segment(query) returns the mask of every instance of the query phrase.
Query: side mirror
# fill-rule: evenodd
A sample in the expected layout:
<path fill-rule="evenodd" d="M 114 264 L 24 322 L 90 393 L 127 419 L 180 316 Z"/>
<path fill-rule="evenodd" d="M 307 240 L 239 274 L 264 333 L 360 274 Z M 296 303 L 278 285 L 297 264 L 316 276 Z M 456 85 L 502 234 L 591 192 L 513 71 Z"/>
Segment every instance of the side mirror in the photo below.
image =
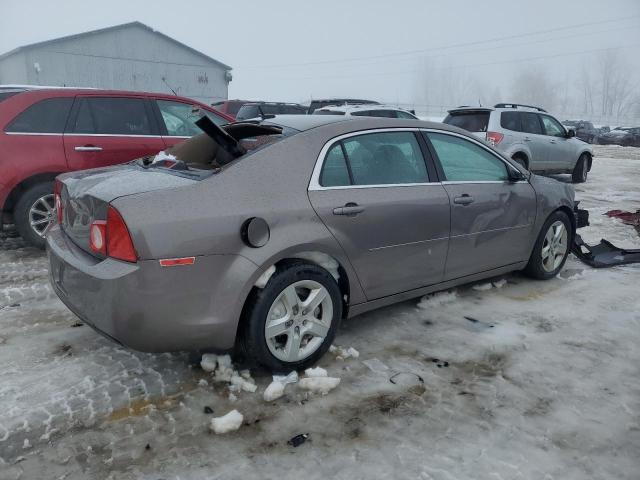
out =
<path fill-rule="evenodd" d="M 519 181 L 527 179 L 526 178 L 526 176 L 520 171 L 515 168 L 509 168 L 508 171 L 509 181 L 511 182 L 515 182 Z"/>
<path fill-rule="evenodd" d="M 567 137 L 570 138 L 575 137 L 576 135 L 575 129 L 571 128 L 570 127 L 567 131 Z"/>

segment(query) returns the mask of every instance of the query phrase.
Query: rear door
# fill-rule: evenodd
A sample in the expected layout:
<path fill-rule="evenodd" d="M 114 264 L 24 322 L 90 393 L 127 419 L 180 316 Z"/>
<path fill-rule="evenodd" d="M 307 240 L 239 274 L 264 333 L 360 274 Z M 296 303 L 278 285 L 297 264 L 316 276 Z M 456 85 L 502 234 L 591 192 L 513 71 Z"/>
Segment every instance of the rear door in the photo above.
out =
<path fill-rule="evenodd" d="M 74 104 L 73 110 L 64 135 L 64 146 L 68 165 L 71 170 L 76 170 L 107 166 L 127 162 L 134 159 L 159 152 L 165 147 L 148 100 L 142 97 L 78 96 Z"/>
<path fill-rule="evenodd" d="M 552 169 L 560 169 L 564 170 L 573 168 L 578 159 L 574 151 L 574 142 L 568 137 L 565 128 L 556 119 L 549 115 L 540 114 L 546 138 L 546 144 L 548 161 L 547 168 Z"/>
<path fill-rule="evenodd" d="M 522 141 L 527 144 L 531 154 L 529 161 L 529 170 L 544 170 L 549 168 L 548 151 L 547 144 L 548 140 L 545 135 L 541 121 L 537 113 L 530 112 L 519 112 L 522 131 Z"/>
<path fill-rule="evenodd" d="M 202 133 L 202 130 L 194 123 L 204 115 L 207 115 L 212 121 L 218 125 L 222 125 L 228 123 L 226 119 L 216 113 L 215 111 L 203 108 L 200 105 L 188 103 L 176 100 L 158 99 L 152 101 L 154 110 L 159 123 L 165 147 L 169 147 L 195 135 Z"/>
<path fill-rule="evenodd" d="M 451 230 L 444 280 L 450 280 L 528 260 L 536 212 L 536 199 L 534 190 L 526 180 L 515 182 L 509 180 L 507 163 L 483 144 L 452 133 L 429 131 L 426 135 L 430 141 L 444 180 L 443 184 L 450 198 Z"/>
<path fill-rule="evenodd" d="M 333 140 L 323 149 L 309 188 L 309 198 L 315 210 L 348 255 L 368 299 L 378 298 L 436 283 L 442 280 L 449 236 L 449 199 L 443 187 L 437 180 L 433 164 L 426 162 L 417 132 L 413 130 L 374 130 L 346 135 Z"/>

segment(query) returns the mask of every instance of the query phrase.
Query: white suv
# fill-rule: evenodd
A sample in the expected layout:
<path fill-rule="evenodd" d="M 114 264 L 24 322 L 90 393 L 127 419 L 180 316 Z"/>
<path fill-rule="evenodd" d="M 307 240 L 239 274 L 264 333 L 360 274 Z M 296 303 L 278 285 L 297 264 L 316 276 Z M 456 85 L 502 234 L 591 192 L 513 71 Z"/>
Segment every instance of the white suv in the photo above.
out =
<path fill-rule="evenodd" d="M 334 115 L 357 116 L 366 116 L 392 118 L 411 119 L 418 119 L 413 113 L 394 106 L 377 104 L 371 104 L 353 105 L 348 104 L 344 105 L 326 106 L 315 110 L 312 115 Z"/>
<path fill-rule="evenodd" d="M 449 111 L 449 115 L 444 119 L 444 123 L 460 127 L 491 143 L 494 147 L 529 170 L 538 173 L 556 174 L 561 173 L 571 173 L 574 184 L 585 182 L 592 165 L 593 153 L 591 146 L 575 137 L 574 129 L 567 129 L 555 118 L 541 108 L 525 105 L 500 103 L 492 107 L 460 107 Z"/>

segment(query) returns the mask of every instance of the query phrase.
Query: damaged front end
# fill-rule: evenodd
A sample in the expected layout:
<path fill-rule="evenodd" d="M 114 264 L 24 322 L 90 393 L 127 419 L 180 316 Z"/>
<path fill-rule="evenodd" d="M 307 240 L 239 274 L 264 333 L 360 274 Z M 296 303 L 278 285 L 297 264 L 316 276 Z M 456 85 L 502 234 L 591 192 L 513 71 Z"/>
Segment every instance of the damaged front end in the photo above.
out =
<path fill-rule="evenodd" d="M 584 263 L 594 268 L 605 268 L 620 265 L 636 263 L 640 263 L 640 249 L 625 249 L 617 247 L 603 238 L 598 245 L 587 245 L 577 232 L 573 240 L 571 251 L 576 257 Z M 579 202 L 575 202 L 574 209 L 576 228 L 581 228 L 589 225 L 589 213 L 587 210 L 578 208 Z"/>

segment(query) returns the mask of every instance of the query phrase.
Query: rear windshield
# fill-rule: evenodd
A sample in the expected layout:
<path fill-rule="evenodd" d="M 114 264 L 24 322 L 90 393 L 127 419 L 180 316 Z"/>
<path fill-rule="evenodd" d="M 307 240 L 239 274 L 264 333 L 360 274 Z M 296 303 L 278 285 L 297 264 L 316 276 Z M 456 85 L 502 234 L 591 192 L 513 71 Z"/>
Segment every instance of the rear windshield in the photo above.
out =
<path fill-rule="evenodd" d="M 444 119 L 443 123 L 459 127 L 471 132 L 486 132 L 488 125 L 490 115 L 489 111 L 476 112 L 472 111 L 470 112 L 455 112 L 451 113 Z"/>
<path fill-rule="evenodd" d="M 4 100 L 21 92 L 17 91 L 14 91 L 10 92 L 0 92 L 0 102 Z"/>

